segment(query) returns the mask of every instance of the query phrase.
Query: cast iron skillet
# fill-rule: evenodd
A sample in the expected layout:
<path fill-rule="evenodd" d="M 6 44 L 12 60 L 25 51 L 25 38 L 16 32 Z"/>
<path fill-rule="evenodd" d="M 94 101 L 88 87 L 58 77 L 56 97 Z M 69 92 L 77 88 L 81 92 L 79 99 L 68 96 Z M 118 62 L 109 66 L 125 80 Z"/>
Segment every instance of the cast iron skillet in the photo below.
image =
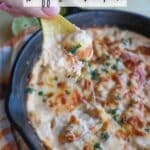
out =
<path fill-rule="evenodd" d="M 31 149 L 40 150 L 42 149 L 42 146 L 39 140 L 34 131 L 29 123 L 27 118 L 26 107 L 26 97 L 25 90 L 27 86 L 28 78 L 29 75 L 31 71 L 33 64 L 37 61 L 40 54 L 41 53 L 42 35 L 41 31 L 39 31 L 35 34 L 34 34 L 32 38 L 25 44 L 17 58 L 13 68 L 10 89 L 9 96 L 8 100 L 6 104 L 6 108 L 7 114 L 11 122 L 16 128 L 23 137 Z M 101 26 L 106 25 L 113 26 L 117 26 L 121 28 L 131 30 L 142 34 L 148 37 L 150 37 L 150 18 L 148 18 L 136 14 L 119 11 L 103 10 L 99 11 L 94 11 L 78 13 L 67 17 L 69 20 L 75 24 L 80 27 L 84 27 Z M 37 112 L 38 114 L 38 109 Z"/>

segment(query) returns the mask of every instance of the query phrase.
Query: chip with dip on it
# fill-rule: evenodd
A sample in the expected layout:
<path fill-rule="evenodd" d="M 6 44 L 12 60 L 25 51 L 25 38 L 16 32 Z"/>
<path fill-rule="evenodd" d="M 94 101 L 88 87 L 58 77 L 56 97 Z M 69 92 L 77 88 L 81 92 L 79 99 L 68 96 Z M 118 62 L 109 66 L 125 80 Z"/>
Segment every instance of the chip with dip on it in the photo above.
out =
<path fill-rule="evenodd" d="M 44 60 L 54 59 L 57 54 L 57 58 L 55 63 L 59 68 L 60 66 L 60 70 L 65 69 L 69 76 L 72 73 L 78 75 L 80 75 L 81 70 L 82 66 L 83 65 L 82 60 L 90 60 L 93 54 L 92 39 L 84 30 L 82 30 L 70 22 L 60 15 L 58 15 L 49 20 L 45 19 L 41 19 L 42 28 L 43 32 L 43 50 L 45 54 L 46 59 Z"/>

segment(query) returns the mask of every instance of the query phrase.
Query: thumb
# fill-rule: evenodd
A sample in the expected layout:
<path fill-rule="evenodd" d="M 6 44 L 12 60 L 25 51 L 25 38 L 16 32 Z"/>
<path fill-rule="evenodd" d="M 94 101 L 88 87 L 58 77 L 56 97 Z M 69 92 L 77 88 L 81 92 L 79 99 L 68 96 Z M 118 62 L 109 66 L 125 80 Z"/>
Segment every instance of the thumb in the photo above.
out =
<path fill-rule="evenodd" d="M 53 7 L 48 8 L 32 7 L 31 8 L 27 7 L 23 7 L 23 4 L 21 0 L 14 0 L 16 1 L 10 0 L 5 0 L 6 3 L 12 6 L 12 10 L 14 7 L 15 11 L 19 12 L 18 15 L 20 14 L 21 15 L 31 16 L 40 17 L 48 18 L 54 16 L 59 13 L 60 9 L 59 6 L 55 5 L 53 5 Z"/>

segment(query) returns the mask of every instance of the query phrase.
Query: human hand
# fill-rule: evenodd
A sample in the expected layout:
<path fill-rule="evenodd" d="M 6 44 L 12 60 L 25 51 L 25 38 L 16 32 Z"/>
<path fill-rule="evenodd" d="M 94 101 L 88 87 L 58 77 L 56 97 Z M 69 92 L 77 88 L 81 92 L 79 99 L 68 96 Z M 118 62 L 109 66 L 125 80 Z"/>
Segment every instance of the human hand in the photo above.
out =
<path fill-rule="evenodd" d="M 23 7 L 23 0 L 0 0 L 0 2 L 3 2 L 0 4 L 0 8 L 8 12 L 13 15 L 18 16 L 30 16 L 39 17 L 48 18 L 54 16 L 59 13 L 60 9 L 58 6 L 47 8 L 33 7 L 31 8 Z"/>

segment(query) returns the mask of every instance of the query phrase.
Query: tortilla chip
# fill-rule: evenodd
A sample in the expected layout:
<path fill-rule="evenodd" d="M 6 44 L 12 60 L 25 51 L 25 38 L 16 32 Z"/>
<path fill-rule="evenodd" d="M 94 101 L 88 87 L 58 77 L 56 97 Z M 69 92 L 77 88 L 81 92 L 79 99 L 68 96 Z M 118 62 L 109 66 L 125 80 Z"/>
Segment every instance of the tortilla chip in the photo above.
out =
<path fill-rule="evenodd" d="M 77 29 L 77 28 L 74 24 L 70 23 L 70 22 L 60 15 L 58 15 L 48 20 L 46 19 L 41 19 L 42 28 L 43 32 L 43 37 L 45 42 L 47 38 L 54 38 L 57 36 L 55 35 L 63 34 L 67 34 L 75 32 Z"/>

